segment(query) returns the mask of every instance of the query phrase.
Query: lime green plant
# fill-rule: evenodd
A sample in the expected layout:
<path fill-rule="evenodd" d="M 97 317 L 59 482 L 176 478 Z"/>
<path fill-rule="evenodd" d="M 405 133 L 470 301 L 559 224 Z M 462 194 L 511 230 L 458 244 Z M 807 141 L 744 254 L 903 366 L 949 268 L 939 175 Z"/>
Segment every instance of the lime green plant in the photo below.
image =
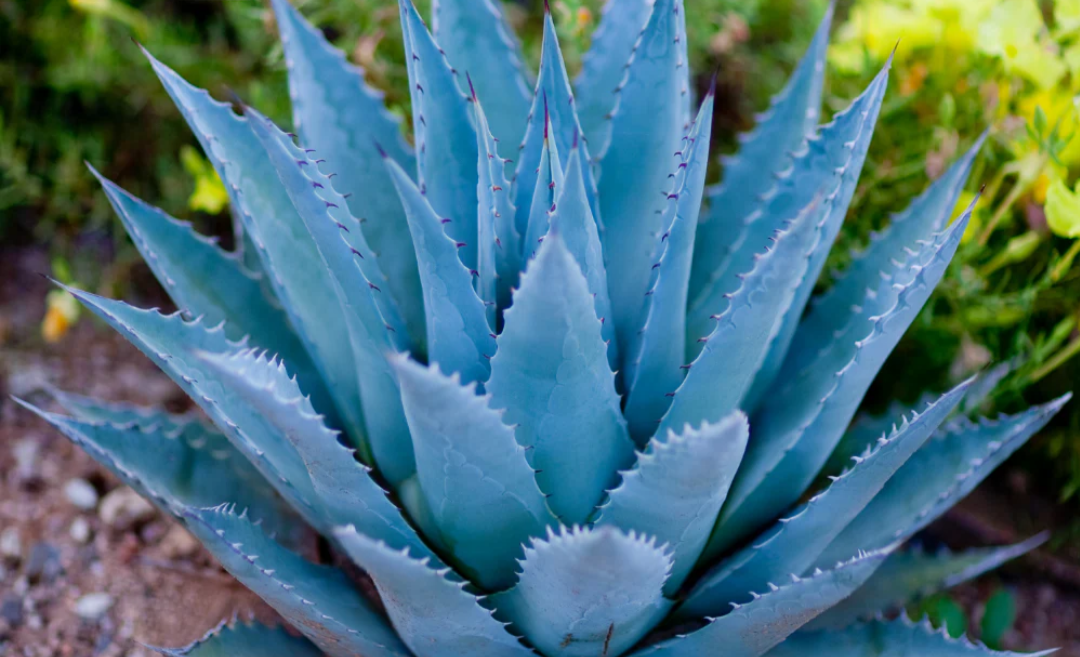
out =
<path fill-rule="evenodd" d="M 901 97 L 883 109 L 894 129 L 876 138 L 866 184 L 858 192 L 851 247 L 859 247 L 878 226 L 869 219 L 895 207 L 927 178 L 939 177 L 948 158 L 963 146 L 963 138 L 989 125 L 989 145 L 974 170 L 971 186 L 957 206 L 963 208 L 984 188 L 956 259 L 961 263 L 940 286 L 936 300 L 910 333 L 900 352 L 929 354 L 929 361 L 916 372 L 896 364 L 898 374 L 880 394 L 915 398 L 928 383 L 937 388 L 978 369 L 992 358 L 1012 362 L 1013 368 L 986 402 L 1005 410 L 1018 406 L 1024 396 L 1043 397 L 1065 389 L 1080 375 L 1080 338 L 1076 331 L 1080 294 L 1080 274 L 1074 266 L 1080 247 L 1080 196 L 1075 191 L 1080 170 L 1080 120 L 1075 96 L 1080 89 L 1080 3 L 1070 0 L 1038 3 L 1034 0 L 856 0 L 845 22 L 839 28 L 828 58 L 837 74 L 831 92 L 838 98 L 865 81 L 896 47 L 894 62 Z M 1068 430 L 1078 424 L 1077 411 L 1065 415 L 1040 443 L 1051 464 L 1036 460 L 1033 467 L 1051 467 L 1062 477 L 1062 497 L 1071 497 L 1080 485 L 1080 448 Z"/>

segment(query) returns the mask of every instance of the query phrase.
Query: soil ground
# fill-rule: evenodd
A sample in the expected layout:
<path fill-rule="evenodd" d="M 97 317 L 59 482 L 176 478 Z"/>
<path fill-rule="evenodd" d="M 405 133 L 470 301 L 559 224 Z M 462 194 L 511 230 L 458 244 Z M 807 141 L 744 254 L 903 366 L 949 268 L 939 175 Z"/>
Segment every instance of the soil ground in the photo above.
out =
<path fill-rule="evenodd" d="M 44 384 L 105 399 L 164 405 L 175 411 L 187 410 L 191 403 L 146 358 L 111 331 L 91 321 L 81 321 L 59 344 L 45 345 L 37 335 L 49 283 L 34 273 L 49 270 L 44 252 L 0 250 L 0 535 L 17 534 L 17 545 L 0 550 L 0 655 L 19 657 L 150 657 L 147 645 L 180 646 L 194 640 L 226 617 L 252 614 L 272 622 L 274 613 L 239 585 L 201 549 L 177 550 L 173 521 L 156 514 L 123 531 L 106 525 L 96 510 L 80 510 L 65 495 L 64 486 L 73 479 L 88 481 L 102 497 L 120 485 L 118 481 L 54 430 L 9 399 L 12 394 L 48 406 Z M 1015 627 L 1006 637 L 1007 649 L 1034 650 L 1058 646 L 1062 657 L 1080 656 L 1080 557 L 1063 552 L 1041 551 L 956 590 L 954 596 L 966 606 L 975 629 L 987 598 L 1003 584 L 1015 592 L 1019 616 Z M 929 530 L 930 537 L 956 547 L 1013 541 L 1071 520 L 1055 507 L 1027 494 L 1023 475 L 1010 472 L 1006 472 Z M 109 603 L 108 611 L 95 619 L 82 618 L 76 611 L 79 601 L 92 594 Z M 71 528 L 78 520 L 90 527 L 90 538 L 84 542 Z"/>

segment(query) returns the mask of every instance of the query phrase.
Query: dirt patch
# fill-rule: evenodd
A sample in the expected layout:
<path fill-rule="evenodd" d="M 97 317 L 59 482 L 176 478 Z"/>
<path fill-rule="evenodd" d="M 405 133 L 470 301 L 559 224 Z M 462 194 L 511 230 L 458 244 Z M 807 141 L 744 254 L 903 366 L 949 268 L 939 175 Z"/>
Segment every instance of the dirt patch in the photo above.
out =
<path fill-rule="evenodd" d="M 32 252 L 0 252 L 0 437 L 0 654 L 31 657 L 140 656 L 153 654 L 142 644 L 176 646 L 192 642 L 221 620 L 239 612 L 273 620 L 273 612 L 229 576 L 202 549 L 192 549 L 173 520 L 156 513 L 127 528 L 112 527 L 102 519 L 100 500 L 119 486 L 118 481 L 48 425 L 9 400 L 13 394 L 48 407 L 48 398 L 40 392 L 42 383 L 107 399 L 165 405 L 178 412 L 190 406 L 183 394 L 140 353 L 111 331 L 84 320 L 58 345 L 46 345 L 36 336 L 49 283 L 32 273 L 48 269 L 44 254 Z M 89 488 L 75 484 L 71 493 L 65 490 L 72 481 L 89 483 Z M 85 505 L 96 497 L 99 502 L 80 509 L 71 497 Z"/>

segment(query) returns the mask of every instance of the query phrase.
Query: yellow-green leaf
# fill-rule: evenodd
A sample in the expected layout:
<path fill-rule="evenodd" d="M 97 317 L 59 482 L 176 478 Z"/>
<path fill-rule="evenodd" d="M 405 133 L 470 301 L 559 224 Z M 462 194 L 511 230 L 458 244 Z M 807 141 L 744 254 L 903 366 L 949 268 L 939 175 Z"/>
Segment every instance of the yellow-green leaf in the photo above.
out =
<path fill-rule="evenodd" d="M 1062 181 L 1057 180 L 1048 188 L 1045 209 L 1048 226 L 1054 234 L 1064 237 L 1080 237 L 1080 196 L 1068 189 Z"/>

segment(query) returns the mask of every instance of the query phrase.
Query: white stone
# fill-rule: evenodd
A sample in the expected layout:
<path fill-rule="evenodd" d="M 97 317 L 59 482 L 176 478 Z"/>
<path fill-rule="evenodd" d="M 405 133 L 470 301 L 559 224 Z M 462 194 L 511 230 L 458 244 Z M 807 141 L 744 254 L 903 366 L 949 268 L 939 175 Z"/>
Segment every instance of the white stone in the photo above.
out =
<path fill-rule="evenodd" d="M 98 513 L 100 517 L 108 526 L 120 529 L 126 529 L 138 523 L 150 519 L 155 513 L 155 508 L 129 487 L 120 487 L 108 493 L 102 498 Z"/>
<path fill-rule="evenodd" d="M 99 497 L 97 492 L 92 485 L 83 479 L 73 479 L 68 481 L 64 488 L 65 495 L 70 502 L 79 509 L 88 511 L 94 509 L 97 505 Z"/>
<path fill-rule="evenodd" d="M 113 606 L 113 598 L 108 593 L 93 593 L 85 595 L 78 599 L 75 604 L 75 613 L 83 619 L 92 620 L 100 619 Z"/>
<path fill-rule="evenodd" d="M 71 524 L 69 532 L 71 538 L 78 544 L 82 545 L 88 543 L 91 537 L 91 528 L 86 518 L 78 517 Z"/>
<path fill-rule="evenodd" d="M 22 554 L 22 540 L 18 527 L 11 526 L 0 532 L 0 557 L 15 560 L 19 559 Z"/>

